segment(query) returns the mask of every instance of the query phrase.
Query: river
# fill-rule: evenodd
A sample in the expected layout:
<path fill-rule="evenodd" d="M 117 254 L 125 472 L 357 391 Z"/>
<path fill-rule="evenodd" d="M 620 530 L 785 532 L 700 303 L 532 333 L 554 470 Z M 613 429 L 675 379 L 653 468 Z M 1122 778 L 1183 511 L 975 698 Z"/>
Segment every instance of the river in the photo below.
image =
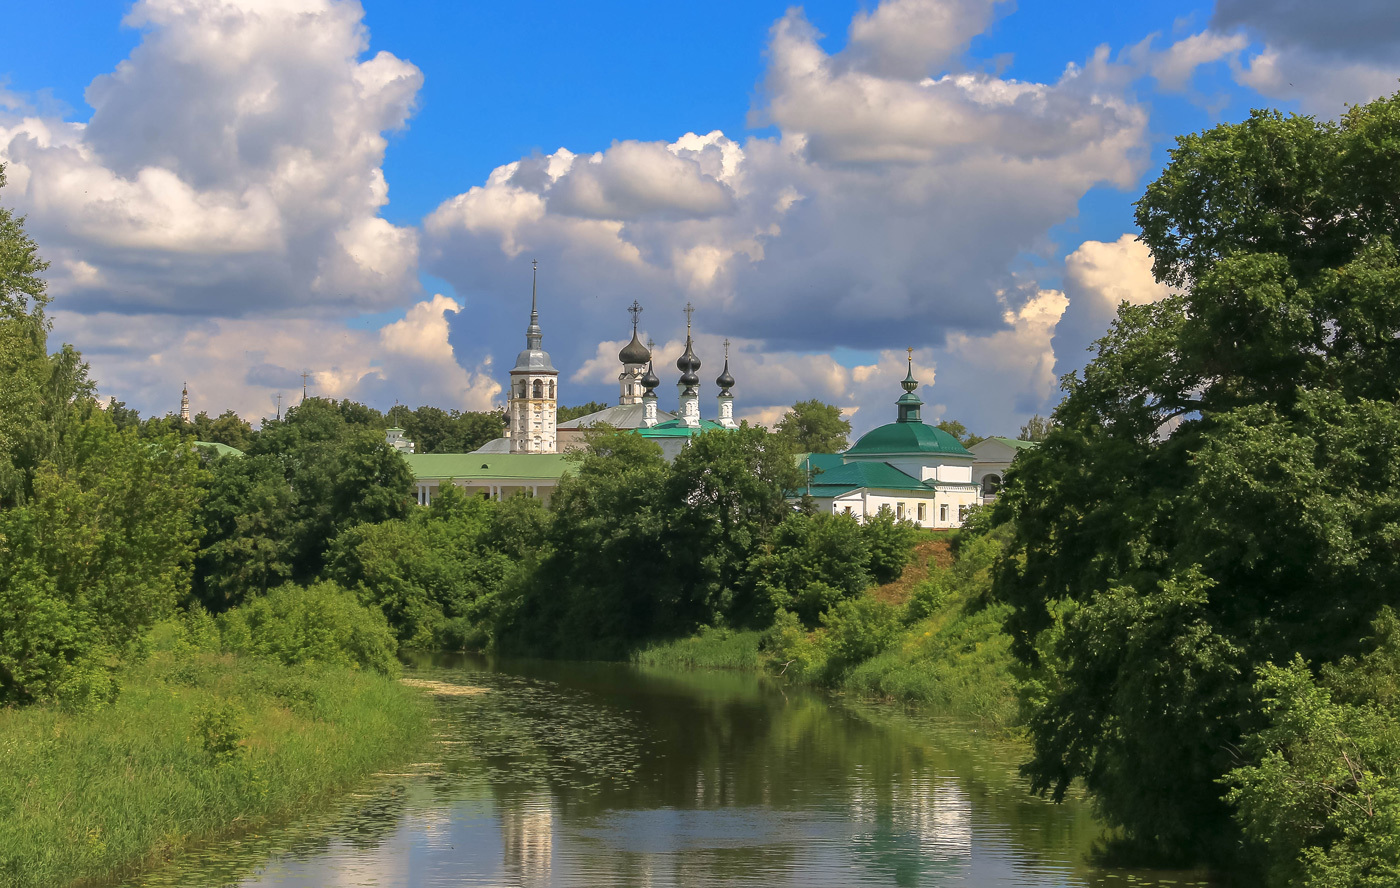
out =
<path fill-rule="evenodd" d="M 122 884 L 127 888 L 418 886 L 1169 886 L 1206 885 L 1199 874 L 1098 868 L 1089 860 L 1100 829 L 1082 799 L 1056 805 L 1027 795 L 1015 769 L 1024 749 L 983 736 L 974 726 L 839 700 L 748 674 L 658 671 L 613 664 L 518 661 L 491 664 L 471 657 L 438 657 L 409 672 L 415 677 L 486 688 L 481 695 L 438 698 L 434 740 L 423 760 L 373 778 L 354 792 L 280 827 L 202 846 L 166 867 Z"/>

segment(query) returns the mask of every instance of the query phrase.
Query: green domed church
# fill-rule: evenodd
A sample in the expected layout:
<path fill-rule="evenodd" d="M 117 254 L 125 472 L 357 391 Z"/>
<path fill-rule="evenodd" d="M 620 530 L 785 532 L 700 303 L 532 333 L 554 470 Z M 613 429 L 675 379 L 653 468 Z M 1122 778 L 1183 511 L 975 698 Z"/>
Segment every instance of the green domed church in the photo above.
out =
<path fill-rule="evenodd" d="M 928 528 L 958 528 L 970 507 L 981 504 L 980 487 L 973 480 L 974 455 L 951 434 L 922 422 L 917 380 L 913 377 L 911 348 L 907 376 L 901 383 L 904 393 L 896 400 L 897 420 L 869 431 L 843 454 L 806 454 L 803 463 L 811 483 L 793 499 L 810 496 L 819 510 L 839 514 L 850 514 L 863 521 L 887 507 L 898 517 Z"/>

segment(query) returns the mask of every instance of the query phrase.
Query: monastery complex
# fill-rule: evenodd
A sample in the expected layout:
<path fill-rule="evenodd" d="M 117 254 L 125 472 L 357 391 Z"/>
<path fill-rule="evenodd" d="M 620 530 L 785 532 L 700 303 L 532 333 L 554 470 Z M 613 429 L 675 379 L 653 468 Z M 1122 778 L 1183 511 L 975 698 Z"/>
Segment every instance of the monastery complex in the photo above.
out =
<path fill-rule="evenodd" d="M 587 429 L 598 424 L 633 432 L 657 442 L 666 458 L 673 459 L 695 435 L 735 429 L 733 389 L 737 382 L 729 371 L 727 340 L 724 368 L 715 382 L 718 390 L 715 419 L 702 419 L 699 394 L 701 361 L 695 354 L 688 306 L 686 349 L 678 360 L 677 412 L 661 411 L 656 390 L 661 382 L 654 370 L 651 349 L 638 339 L 639 304 L 633 302 L 633 338 L 620 352 L 620 393 L 617 405 L 562 423 L 557 422 L 559 375 L 543 345 L 536 292 L 532 286 L 532 304 L 525 345 L 509 374 L 505 435 L 470 453 L 418 454 L 399 428 L 388 429 L 387 442 L 403 454 L 417 480 L 417 503 L 426 506 L 447 483 L 495 500 L 524 495 L 548 498 L 569 465 L 563 453 L 583 446 Z M 994 500 L 1003 475 L 1018 451 L 1035 445 L 1006 438 L 989 438 L 967 449 L 950 433 L 922 422 L 917 380 L 913 379 L 912 351 L 895 421 L 866 433 L 843 454 L 802 454 L 809 482 L 804 490 L 791 492 L 793 502 L 809 496 L 819 510 L 847 514 L 863 520 L 888 507 L 898 517 L 928 528 L 959 527 L 969 508 Z"/>

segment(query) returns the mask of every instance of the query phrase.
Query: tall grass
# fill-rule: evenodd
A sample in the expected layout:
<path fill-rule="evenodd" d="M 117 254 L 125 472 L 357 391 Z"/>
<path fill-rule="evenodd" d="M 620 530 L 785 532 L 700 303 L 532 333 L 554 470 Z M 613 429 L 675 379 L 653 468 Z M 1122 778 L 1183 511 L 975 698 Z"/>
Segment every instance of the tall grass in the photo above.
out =
<path fill-rule="evenodd" d="M 1018 714 L 1009 637 L 1001 628 L 1010 606 L 1004 605 L 979 606 L 968 601 L 968 596 L 955 594 L 932 615 L 911 625 L 889 648 L 853 668 L 841 683 L 842 690 L 863 696 L 889 699 L 942 714 L 978 720 L 1000 729 L 1015 725 Z"/>
<path fill-rule="evenodd" d="M 0 884 L 24 888 L 119 876 L 166 859 L 191 843 L 226 832 L 254 828 L 408 754 L 426 735 L 428 703 L 417 693 L 380 674 L 339 667 L 287 667 L 264 660 L 187 650 L 158 652 L 122 676 L 124 688 L 114 704 L 80 714 L 46 706 L 0 712 Z"/>
<path fill-rule="evenodd" d="M 753 631 L 736 631 L 731 629 L 706 627 L 694 636 L 648 646 L 633 655 L 633 661 L 640 665 L 666 668 L 736 670 L 758 670 L 761 666 L 759 647 L 760 633 Z"/>

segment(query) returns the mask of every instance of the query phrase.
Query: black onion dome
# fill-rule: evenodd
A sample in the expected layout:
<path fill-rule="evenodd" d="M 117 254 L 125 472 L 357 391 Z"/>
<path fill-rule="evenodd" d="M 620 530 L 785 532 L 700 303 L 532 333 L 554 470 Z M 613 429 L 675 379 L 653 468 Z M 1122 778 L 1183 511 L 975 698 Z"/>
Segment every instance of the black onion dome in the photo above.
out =
<path fill-rule="evenodd" d="M 681 370 L 683 374 L 687 374 L 694 375 L 701 367 L 701 363 L 697 356 L 693 353 L 692 340 L 688 337 L 685 350 L 676 363 L 677 369 Z M 698 383 L 698 377 L 695 381 Z"/>
<path fill-rule="evenodd" d="M 651 357 L 649 350 L 640 342 L 635 329 L 631 340 L 619 353 L 619 361 L 624 364 L 643 364 L 649 361 Z"/>
<path fill-rule="evenodd" d="M 660 380 L 655 374 L 649 360 L 645 374 L 641 377 L 641 383 L 648 393 L 652 393 L 655 388 L 660 384 Z"/>
<path fill-rule="evenodd" d="M 722 391 L 722 393 L 727 393 L 736 383 L 728 368 L 728 360 L 726 359 L 722 373 L 716 380 L 716 384 Z"/>

